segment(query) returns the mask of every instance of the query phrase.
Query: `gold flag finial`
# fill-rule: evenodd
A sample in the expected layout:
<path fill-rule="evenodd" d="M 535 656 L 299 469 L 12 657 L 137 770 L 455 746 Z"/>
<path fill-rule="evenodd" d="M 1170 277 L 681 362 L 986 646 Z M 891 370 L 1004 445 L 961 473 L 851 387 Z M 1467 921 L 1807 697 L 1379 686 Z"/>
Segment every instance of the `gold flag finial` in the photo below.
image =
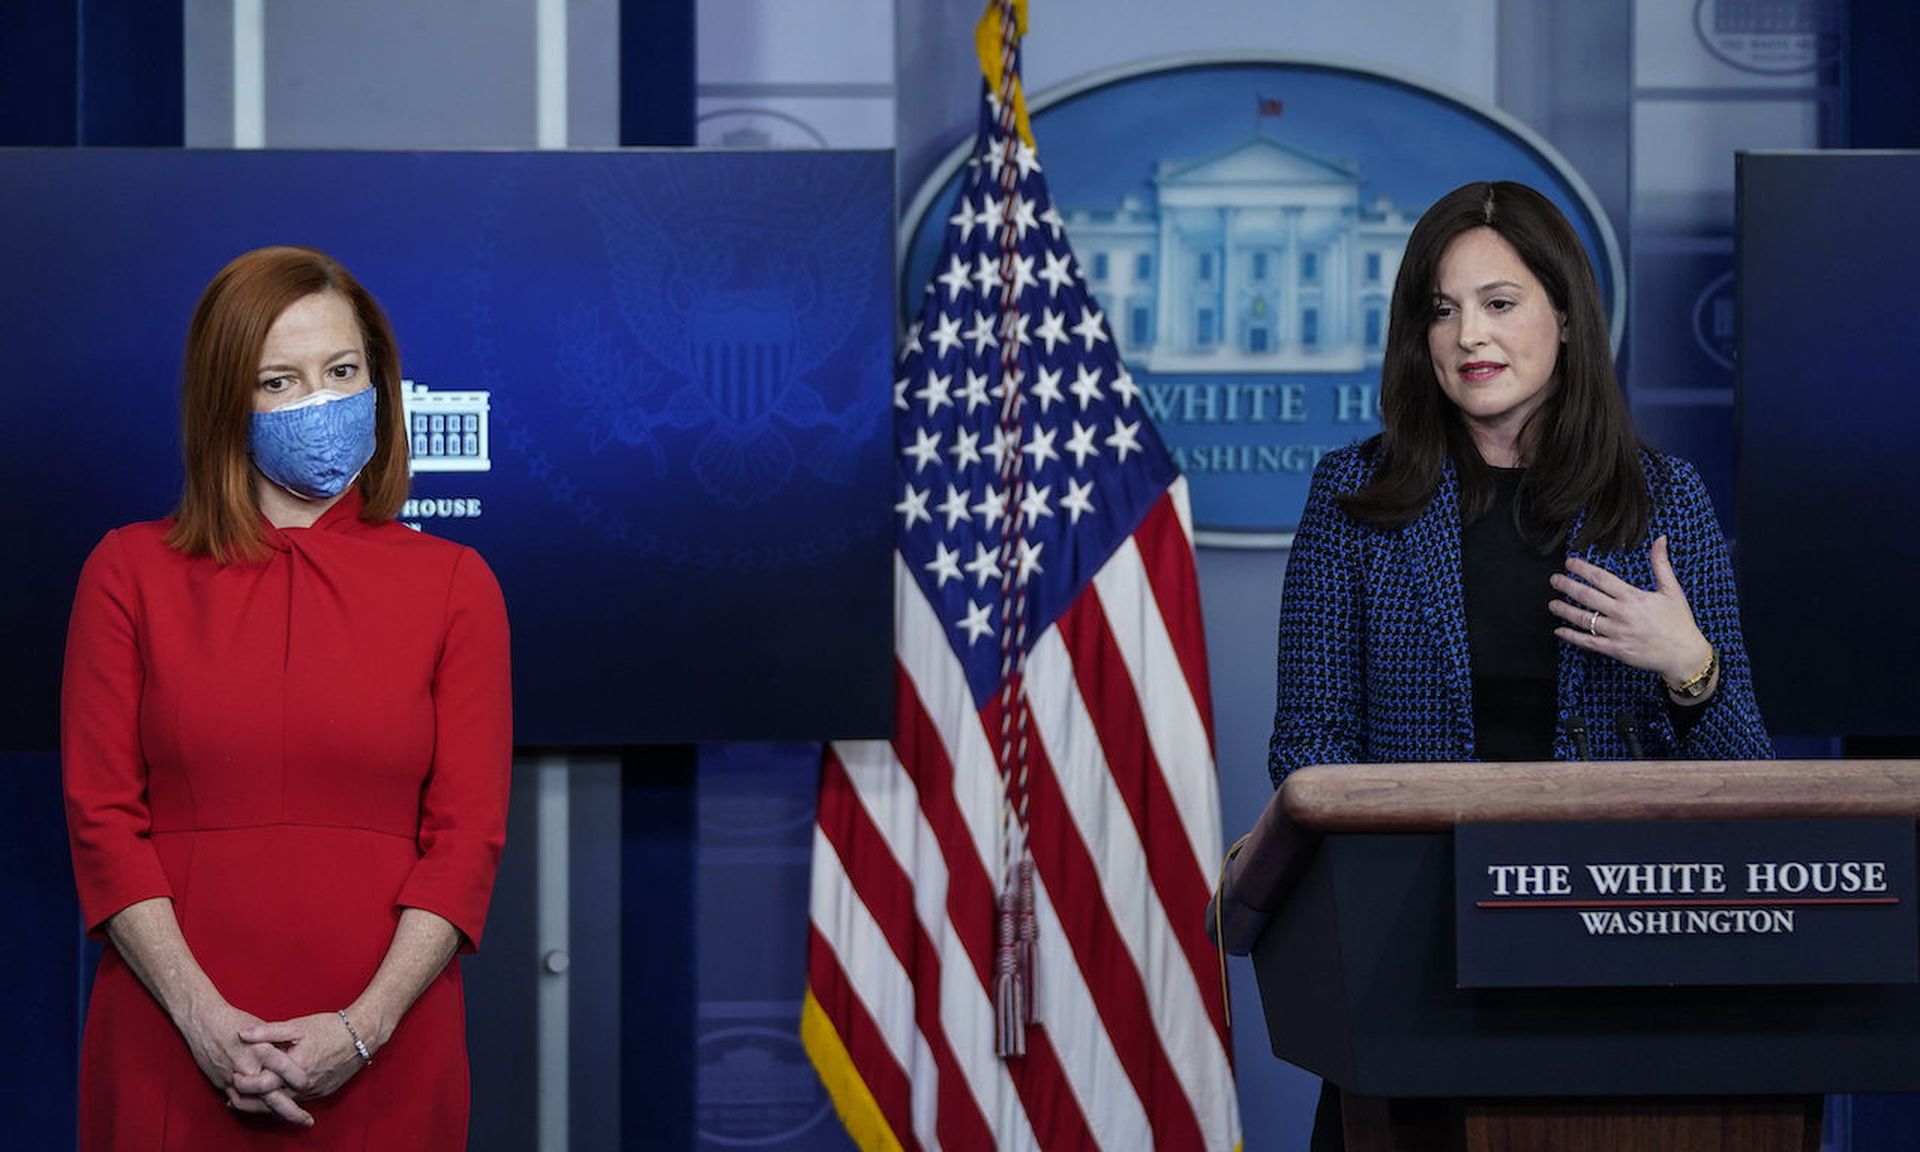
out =
<path fill-rule="evenodd" d="M 1013 61 L 1013 49 L 1024 36 L 1027 28 L 1027 0 L 989 0 L 986 10 L 976 27 L 976 47 L 983 74 L 991 88 L 1000 99 L 1011 104 L 1015 125 L 1022 140 L 1030 147 L 1034 146 L 1022 84 L 1018 74 L 1006 75 Z"/>

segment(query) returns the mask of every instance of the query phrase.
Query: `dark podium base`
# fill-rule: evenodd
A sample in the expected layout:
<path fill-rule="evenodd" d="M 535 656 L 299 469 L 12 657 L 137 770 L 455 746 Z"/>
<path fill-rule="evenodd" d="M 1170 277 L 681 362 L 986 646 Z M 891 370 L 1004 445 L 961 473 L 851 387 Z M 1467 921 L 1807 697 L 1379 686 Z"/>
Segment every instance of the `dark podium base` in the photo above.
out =
<path fill-rule="evenodd" d="M 1347 1152 L 1819 1152 L 1823 1099 L 1818 1096 L 1609 1099 L 1438 1100 L 1421 1098 L 1385 1099 L 1342 1092 L 1342 1115 Z"/>

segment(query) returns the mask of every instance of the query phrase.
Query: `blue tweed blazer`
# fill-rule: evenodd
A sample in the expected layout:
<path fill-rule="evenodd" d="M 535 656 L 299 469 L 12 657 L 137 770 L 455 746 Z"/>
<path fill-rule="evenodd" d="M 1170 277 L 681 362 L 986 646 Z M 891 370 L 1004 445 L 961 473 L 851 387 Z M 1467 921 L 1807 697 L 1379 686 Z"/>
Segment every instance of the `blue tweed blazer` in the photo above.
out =
<path fill-rule="evenodd" d="M 1430 503 L 1417 519 L 1399 530 L 1383 531 L 1360 524 L 1339 508 L 1334 498 L 1362 487 L 1374 467 L 1364 446 L 1352 445 L 1324 456 L 1316 469 L 1285 573 L 1279 634 L 1276 718 L 1268 765 L 1276 786 L 1295 769 L 1314 764 L 1476 760 L 1469 647 L 1462 584 L 1458 482 L 1450 463 Z M 1768 759 L 1774 754 L 1755 701 L 1729 556 L 1704 487 L 1694 467 L 1676 457 L 1642 452 L 1651 506 L 1648 542 L 1664 533 L 1674 569 L 1697 622 L 1721 659 L 1720 685 L 1682 741 L 1676 736 L 1657 675 L 1569 645 L 1559 645 L 1557 760 L 1577 756 L 1564 724 L 1573 716 L 1585 720 L 1592 759 L 1623 759 L 1629 754 L 1614 718 L 1626 712 L 1640 730 L 1643 753 L 1649 758 Z M 1654 585 L 1645 544 L 1628 552 L 1570 551 L 1645 589 Z M 1542 603 L 1554 593 L 1543 585 Z"/>

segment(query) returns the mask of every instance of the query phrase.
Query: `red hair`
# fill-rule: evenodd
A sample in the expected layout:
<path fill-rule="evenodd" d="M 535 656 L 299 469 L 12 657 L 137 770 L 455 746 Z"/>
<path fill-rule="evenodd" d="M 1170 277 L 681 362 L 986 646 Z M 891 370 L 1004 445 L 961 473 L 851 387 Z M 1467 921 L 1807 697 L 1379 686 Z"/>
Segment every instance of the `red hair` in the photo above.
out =
<path fill-rule="evenodd" d="M 248 444 L 254 391 L 263 347 L 270 327 L 291 304 L 311 295 L 335 291 L 352 306 L 367 353 L 367 365 L 378 409 L 375 452 L 357 482 L 365 500 L 361 518 L 374 522 L 391 519 L 405 502 L 409 478 L 399 355 L 390 324 L 380 304 L 336 260 L 312 248 L 280 246 L 257 249 L 239 256 L 219 271 L 202 294 L 189 328 L 183 369 L 182 431 L 187 480 L 166 543 L 191 555 L 209 555 L 219 562 L 259 559 L 266 554 Z"/>

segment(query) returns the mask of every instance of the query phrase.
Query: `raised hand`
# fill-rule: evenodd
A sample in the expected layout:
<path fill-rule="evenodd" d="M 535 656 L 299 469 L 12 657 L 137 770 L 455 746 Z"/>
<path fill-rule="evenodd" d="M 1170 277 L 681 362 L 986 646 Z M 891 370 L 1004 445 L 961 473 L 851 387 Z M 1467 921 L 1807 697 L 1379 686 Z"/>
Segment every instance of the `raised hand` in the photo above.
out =
<path fill-rule="evenodd" d="M 1550 601 L 1549 610 L 1563 622 L 1554 632 L 1564 642 L 1658 674 L 1666 684 L 1682 684 L 1705 668 L 1713 649 L 1699 629 L 1669 559 L 1667 539 L 1663 535 L 1653 541 L 1648 559 L 1656 581 L 1653 590 L 1641 589 L 1601 567 L 1576 558 L 1568 559 L 1565 572 L 1550 577 L 1551 586 L 1565 598 Z"/>

